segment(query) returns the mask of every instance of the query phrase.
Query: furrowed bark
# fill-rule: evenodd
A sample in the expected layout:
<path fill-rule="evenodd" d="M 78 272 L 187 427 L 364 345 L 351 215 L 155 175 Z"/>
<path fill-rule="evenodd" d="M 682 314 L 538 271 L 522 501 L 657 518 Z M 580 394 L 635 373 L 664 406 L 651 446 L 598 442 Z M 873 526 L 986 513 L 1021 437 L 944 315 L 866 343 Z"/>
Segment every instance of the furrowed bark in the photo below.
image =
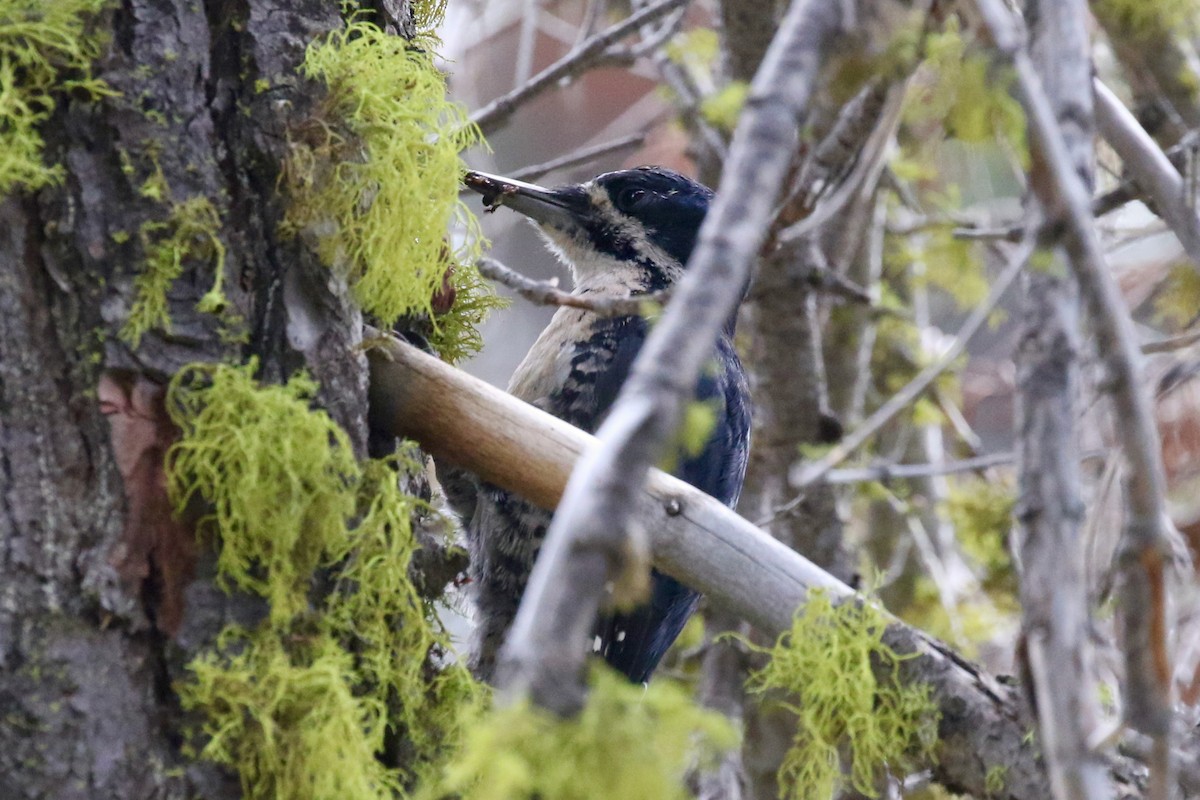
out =
<path fill-rule="evenodd" d="M 295 73 L 310 40 L 343 24 L 337 5 L 317 0 L 129 0 L 111 4 L 93 23 L 110 44 L 92 67 L 116 94 L 92 101 L 64 90 L 43 130 L 45 161 L 64 166 L 63 183 L 0 200 L 0 620 L 0 794 L 4 798 L 240 798 L 238 778 L 179 751 L 187 725 L 171 685 L 231 620 L 252 626 L 263 614 L 262 601 L 216 587 L 212 551 L 196 546 L 189 525 L 174 520 L 162 486 L 162 455 L 177 434 L 162 409 L 164 381 L 188 361 L 237 362 L 254 353 L 267 381 L 307 368 L 321 385 L 318 401 L 345 428 L 358 451 L 366 451 L 366 367 L 357 349 L 362 323 L 348 292 L 301 242 L 280 234 L 279 168 L 288 151 L 288 126 L 310 114 L 321 95 Z M 167 221 L 176 205 L 197 198 L 209 200 L 220 220 L 212 232 L 224 244 L 226 315 L 200 314 L 195 305 L 215 281 L 214 260 L 184 255 L 181 274 L 167 291 L 171 331 L 149 331 L 134 349 L 120 335 L 146 258 L 139 234 L 144 224 Z"/>

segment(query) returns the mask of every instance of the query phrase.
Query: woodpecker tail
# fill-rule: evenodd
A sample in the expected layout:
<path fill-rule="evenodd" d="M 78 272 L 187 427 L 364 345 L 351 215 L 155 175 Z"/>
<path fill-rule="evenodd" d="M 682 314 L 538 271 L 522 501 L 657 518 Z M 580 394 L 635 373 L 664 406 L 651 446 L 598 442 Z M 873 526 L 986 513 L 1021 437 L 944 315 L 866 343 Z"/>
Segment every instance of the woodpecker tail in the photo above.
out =
<path fill-rule="evenodd" d="M 605 614 L 599 620 L 596 628 L 597 650 L 611 666 L 624 674 L 635 684 L 647 681 L 696 608 L 701 595 L 656 570 L 652 574 L 652 588 L 650 602 L 629 612 Z"/>

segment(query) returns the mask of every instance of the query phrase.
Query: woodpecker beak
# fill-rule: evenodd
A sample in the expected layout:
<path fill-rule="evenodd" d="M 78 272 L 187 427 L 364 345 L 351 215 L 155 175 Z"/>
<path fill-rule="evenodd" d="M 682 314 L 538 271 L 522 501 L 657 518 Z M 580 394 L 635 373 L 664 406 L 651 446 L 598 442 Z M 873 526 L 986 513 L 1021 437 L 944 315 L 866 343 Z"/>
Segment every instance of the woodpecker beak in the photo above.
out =
<path fill-rule="evenodd" d="M 579 186 L 567 186 L 551 189 L 486 173 L 470 171 L 464 175 L 464 183 L 466 187 L 481 194 L 487 211 L 493 211 L 500 206 L 505 206 L 528 217 L 535 222 L 564 230 L 569 230 L 578 227 L 581 216 L 587 213 L 590 205 L 586 195 Z"/>

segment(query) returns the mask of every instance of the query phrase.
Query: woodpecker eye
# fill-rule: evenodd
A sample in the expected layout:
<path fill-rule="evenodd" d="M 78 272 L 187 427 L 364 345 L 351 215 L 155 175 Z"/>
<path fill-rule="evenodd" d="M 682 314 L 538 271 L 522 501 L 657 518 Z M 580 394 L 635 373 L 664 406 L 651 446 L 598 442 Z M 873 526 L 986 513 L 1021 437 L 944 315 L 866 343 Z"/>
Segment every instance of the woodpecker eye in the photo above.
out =
<path fill-rule="evenodd" d="M 616 199 L 616 205 L 619 210 L 626 213 L 631 211 L 638 206 L 646 194 L 645 190 L 636 188 L 626 188 L 619 192 Z"/>

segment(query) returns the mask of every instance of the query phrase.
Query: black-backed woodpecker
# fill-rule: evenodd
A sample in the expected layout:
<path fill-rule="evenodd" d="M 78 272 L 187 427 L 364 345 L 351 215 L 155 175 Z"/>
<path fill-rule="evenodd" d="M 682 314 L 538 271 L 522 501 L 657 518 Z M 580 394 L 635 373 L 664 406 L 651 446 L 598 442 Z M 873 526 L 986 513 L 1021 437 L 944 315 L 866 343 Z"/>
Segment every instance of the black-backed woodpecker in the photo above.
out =
<path fill-rule="evenodd" d="M 574 294 L 591 297 L 642 295 L 671 287 L 682 274 L 713 196 L 712 190 L 667 169 L 646 167 L 603 174 L 586 183 L 549 189 L 482 173 L 468 173 L 466 185 L 482 194 L 488 207 L 503 205 L 529 217 L 574 276 Z M 595 432 L 611 406 L 648 334 L 648 321 L 641 315 L 605 317 L 583 309 L 560 308 L 512 376 L 508 390 L 519 398 L 588 432 Z M 504 490 L 483 483 L 468 505 L 456 504 L 464 512 L 477 610 L 477 626 L 472 655 L 474 669 L 482 678 L 490 679 L 498 649 L 510 626 L 552 515 Z M 733 317 L 714 342 L 714 362 L 697 383 L 693 397 L 715 408 L 715 425 L 700 452 L 681 449 L 672 460 L 675 475 L 732 507 L 739 498 L 746 467 L 751 425 L 746 377 L 733 345 Z M 597 623 L 593 648 L 634 683 L 646 681 L 697 606 L 699 594 L 655 570 L 649 602 L 629 612 L 605 614 Z"/>

